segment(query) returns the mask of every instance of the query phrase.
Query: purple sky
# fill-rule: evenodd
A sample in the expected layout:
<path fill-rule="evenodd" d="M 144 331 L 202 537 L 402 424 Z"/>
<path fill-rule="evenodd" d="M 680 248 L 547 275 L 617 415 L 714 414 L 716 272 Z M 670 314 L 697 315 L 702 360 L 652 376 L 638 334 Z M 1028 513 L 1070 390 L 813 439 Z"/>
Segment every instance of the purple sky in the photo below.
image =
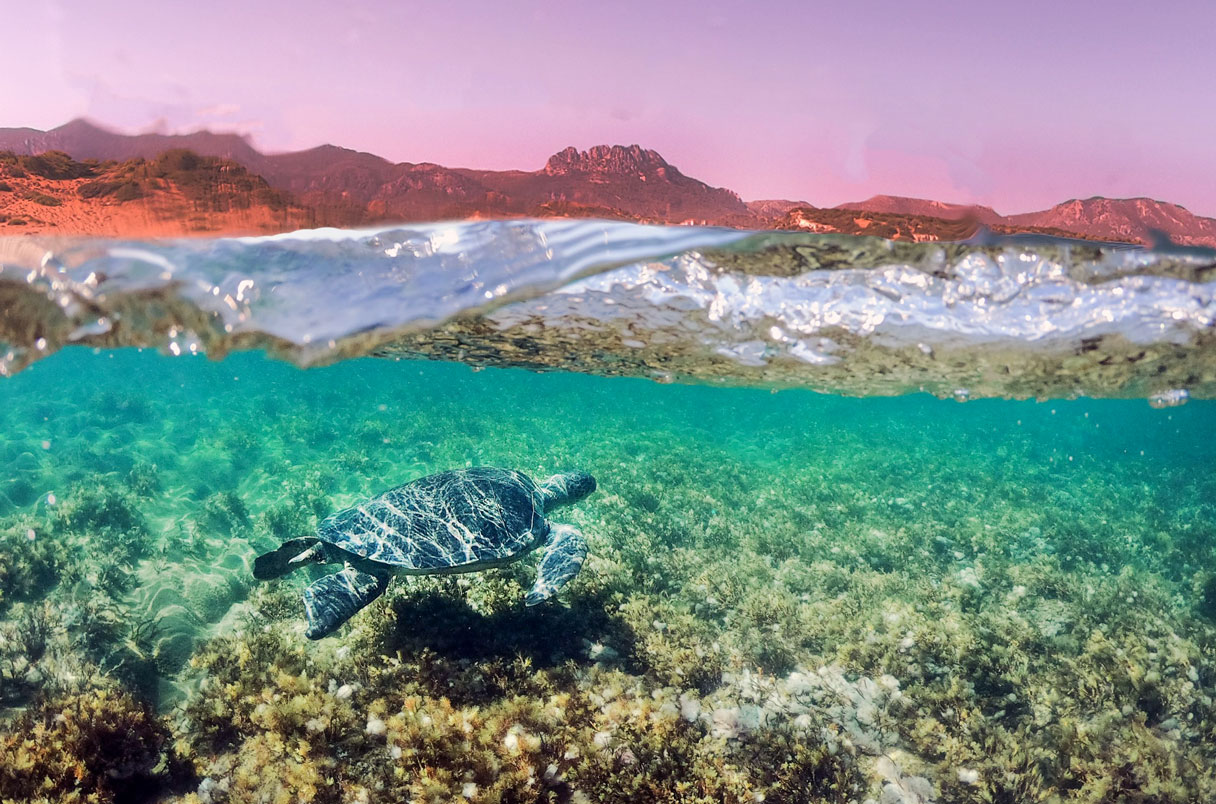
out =
<path fill-rule="evenodd" d="M 1216 216 L 1216 3 L 1210 0 L 961 2 L 934 0 L 691 2 L 400 1 L 240 0 L 126 0 L 89 4 L 5 2 L 6 32 L 0 52 L 0 126 L 53 127 L 81 114 L 124 131 L 209 129 L 247 132 L 262 150 L 288 150 L 330 142 L 404 161 L 432 161 L 451 166 L 538 169 L 549 155 L 567 145 L 635 142 L 657 150 L 685 173 L 753 199 L 785 197 L 826 206 L 883 192 L 991 205 L 1005 213 L 1043 208 L 1069 197 L 1149 195 Z"/>

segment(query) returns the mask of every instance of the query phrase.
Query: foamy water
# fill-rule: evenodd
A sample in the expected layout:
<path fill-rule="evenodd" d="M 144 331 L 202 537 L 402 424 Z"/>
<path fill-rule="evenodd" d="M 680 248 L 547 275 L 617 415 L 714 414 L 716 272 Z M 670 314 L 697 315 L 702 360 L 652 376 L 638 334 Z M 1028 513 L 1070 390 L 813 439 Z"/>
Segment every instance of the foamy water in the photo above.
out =
<path fill-rule="evenodd" d="M 265 237 L 136 242 L 12 239 L 0 241 L 0 283 L 9 315 L 1 335 L 7 343 L 0 369 L 8 374 L 65 345 L 152 346 L 174 354 L 201 351 L 218 357 L 237 348 L 267 348 L 302 365 L 364 355 L 426 356 L 490 366 L 517 366 L 674 380 L 807 388 L 859 395 L 928 392 L 957 398 L 1106 396 L 1211 397 L 1216 390 L 1213 339 L 1216 305 L 1213 255 L 1197 248 L 1181 253 L 1039 238 L 912 244 L 865 238 L 585 221 L 522 221 L 425 225 L 381 230 L 318 230 Z"/>

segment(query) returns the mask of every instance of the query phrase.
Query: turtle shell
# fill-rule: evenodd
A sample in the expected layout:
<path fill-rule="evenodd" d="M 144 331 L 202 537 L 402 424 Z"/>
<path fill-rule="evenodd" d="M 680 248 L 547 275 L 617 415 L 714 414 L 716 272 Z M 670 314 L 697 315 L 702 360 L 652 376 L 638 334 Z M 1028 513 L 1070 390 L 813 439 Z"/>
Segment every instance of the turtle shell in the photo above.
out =
<path fill-rule="evenodd" d="M 319 539 L 365 559 L 420 572 L 469 569 L 508 563 L 537 547 L 548 533 L 541 495 L 533 479 L 520 472 L 488 466 L 441 472 L 411 481 L 328 517 L 317 526 Z"/>

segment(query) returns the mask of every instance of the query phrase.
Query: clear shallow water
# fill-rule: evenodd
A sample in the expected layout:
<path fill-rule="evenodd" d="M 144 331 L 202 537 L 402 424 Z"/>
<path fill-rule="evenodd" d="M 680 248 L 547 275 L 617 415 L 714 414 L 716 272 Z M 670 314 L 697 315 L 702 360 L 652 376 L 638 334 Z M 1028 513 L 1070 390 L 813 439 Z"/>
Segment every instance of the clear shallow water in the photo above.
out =
<path fill-rule="evenodd" d="M 748 801 L 1205 801 L 1216 792 L 1216 482 L 1213 402 L 1154 410 L 1141 399 L 943 402 L 926 394 L 863 398 L 496 369 L 440 362 L 360 358 L 306 371 L 251 351 L 216 360 L 129 349 L 67 348 L 0 382 L 0 798 L 15 800 L 330 801 Z M 261 585 L 249 574 L 252 557 L 361 498 L 432 471 L 471 465 L 503 465 L 541 476 L 573 468 L 594 472 L 600 490 L 554 517 L 586 533 L 592 557 L 556 603 L 524 609 L 536 559 L 478 575 L 395 580 L 387 596 L 320 643 L 304 639 L 299 576 Z"/>

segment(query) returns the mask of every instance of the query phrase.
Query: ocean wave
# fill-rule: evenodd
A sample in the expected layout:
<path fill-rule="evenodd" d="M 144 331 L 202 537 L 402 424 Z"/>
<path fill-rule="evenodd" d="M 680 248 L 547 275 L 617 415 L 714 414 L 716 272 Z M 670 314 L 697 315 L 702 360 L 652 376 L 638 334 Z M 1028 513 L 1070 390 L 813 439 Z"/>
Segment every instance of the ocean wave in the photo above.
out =
<path fill-rule="evenodd" d="M 650 377 L 657 380 L 796 387 L 864 396 L 922 391 L 962 399 L 982 397 L 1143 396 L 1165 405 L 1216 394 L 1216 254 L 1202 249 L 1146 249 L 1043 238 L 983 238 L 961 243 L 908 243 L 861 237 L 565 220 L 514 220 L 420 225 L 372 230 L 313 230 L 266 237 L 141 241 L 23 237 L 0 239 L 0 373 L 11 374 L 66 345 L 152 346 L 173 354 L 202 352 L 216 358 L 236 349 L 264 348 L 303 365 L 367 355 L 448 359 L 478 365 Z"/>

